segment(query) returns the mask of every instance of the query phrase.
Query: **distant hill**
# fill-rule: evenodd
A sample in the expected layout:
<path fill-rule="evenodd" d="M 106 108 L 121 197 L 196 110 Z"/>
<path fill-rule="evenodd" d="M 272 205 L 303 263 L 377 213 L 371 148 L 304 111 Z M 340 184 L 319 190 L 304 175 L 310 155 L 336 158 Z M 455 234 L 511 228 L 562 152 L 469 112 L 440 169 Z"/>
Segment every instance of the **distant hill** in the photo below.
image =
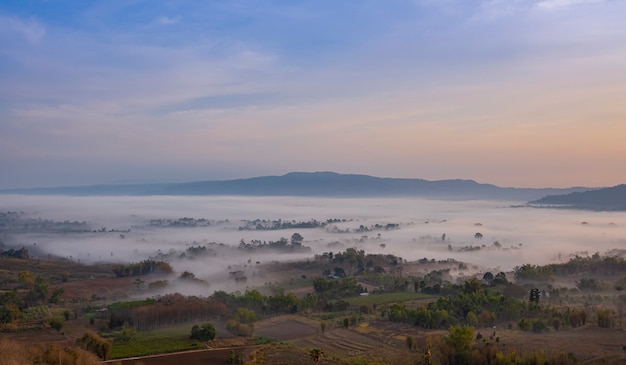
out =
<path fill-rule="evenodd" d="M 588 190 L 588 188 L 576 188 L 562 189 L 504 188 L 489 184 L 483 184 L 470 180 L 446 180 L 430 181 L 421 179 L 383 178 L 365 175 L 345 174 L 330 172 L 293 172 L 280 176 L 268 176 L 230 180 L 202 181 L 184 183 L 152 184 L 98 185 L 71 187 L 52 187 L 21 189 L 10 189 L 0 190 L 1 194 L 27 194 L 99 196 L 144 195 L 235 195 L 258 196 L 316 196 L 339 197 L 399 197 L 406 196 L 453 200 L 488 199 L 526 201 L 537 199 L 552 194 L 564 194 Z"/>
<path fill-rule="evenodd" d="M 581 192 L 574 192 L 562 195 L 550 195 L 534 201 L 529 202 L 530 205 L 537 206 L 591 210 L 614 211 L 622 211 L 626 210 L 626 185 L 622 184 L 614 187 L 605 188 Z"/>

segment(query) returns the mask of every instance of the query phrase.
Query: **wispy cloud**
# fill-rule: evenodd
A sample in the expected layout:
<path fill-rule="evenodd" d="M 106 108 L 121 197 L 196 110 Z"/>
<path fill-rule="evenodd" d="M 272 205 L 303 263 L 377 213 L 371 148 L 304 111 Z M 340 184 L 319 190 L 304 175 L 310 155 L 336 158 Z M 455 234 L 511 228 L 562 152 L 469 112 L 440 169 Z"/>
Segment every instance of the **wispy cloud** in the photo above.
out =
<path fill-rule="evenodd" d="M 555 9 L 569 7 L 577 5 L 602 3 L 606 0 L 542 0 L 537 3 L 536 7 L 543 9 Z"/>
<path fill-rule="evenodd" d="M 165 16 L 158 16 L 158 17 L 154 19 L 154 23 L 162 25 L 170 25 L 179 23 L 182 17 L 178 16 L 171 17 Z"/>
<path fill-rule="evenodd" d="M 15 17 L 0 15 L 0 34 L 7 36 L 14 36 L 16 35 L 21 37 L 29 43 L 34 44 L 36 43 L 45 36 L 46 32 L 45 25 L 34 19 L 22 19 Z"/>
<path fill-rule="evenodd" d="M 426 0 L 384 3 L 363 0 L 358 7 L 345 2 L 327 1 L 286 4 L 269 0 L 255 7 L 246 2 L 192 2 L 186 5 L 115 1 L 64 10 L 62 16 L 48 8 L 38 12 L 28 8 L 0 14 L 0 101 L 0 168 L 13 166 L 18 159 L 37 174 L 37 156 L 74 158 L 77 167 L 81 157 L 111 165 L 126 164 L 126 170 L 139 174 L 147 164 L 170 172 L 183 163 L 198 171 L 241 170 L 241 175 L 276 173 L 292 170 L 352 168 L 351 172 L 430 178 L 471 177 L 473 161 L 486 161 L 484 167 L 493 169 L 491 176 L 481 175 L 479 180 L 502 184 L 498 173 L 508 161 L 529 160 L 538 149 L 556 166 L 568 155 L 580 158 L 579 137 L 563 140 L 560 156 L 550 152 L 549 138 L 568 123 L 577 128 L 600 113 L 611 109 L 611 121 L 625 116 L 618 102 L 626 81 L 626 30 L 623 26 L 626 1 L 544 0 Z M 626 154 L 621 143 L 608 138 L 583 152 L 588 155 Z M 525 130 L 529 139 L 516 138 L 512 130 Z M 626 176 L 618 163 L 610 171 Z M 564 123 L 558 128 L 545 128 L 556 120 Z M 526 162 L 527 166 L 539 166 L 542 161 Z M 491 158 L 495 146 L 501 159 Z M 515 176 L 538 176 L 526 171 Z M 546 144 L 540 148 L 533 146 L 536 140 Z"/>

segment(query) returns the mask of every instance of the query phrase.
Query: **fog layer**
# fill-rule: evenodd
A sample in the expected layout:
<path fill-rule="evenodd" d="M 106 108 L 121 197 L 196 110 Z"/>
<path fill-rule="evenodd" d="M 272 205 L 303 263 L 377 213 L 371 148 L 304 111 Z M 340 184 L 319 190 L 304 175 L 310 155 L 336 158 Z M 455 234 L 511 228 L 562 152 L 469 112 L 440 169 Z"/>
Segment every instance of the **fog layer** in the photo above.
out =
<path fill-rule="evenodd" d="M 370 253 L 390 253 L 409 261 L 425 258 L 440 260 L 450 258 L 488 269 L 509 270 L 524 263 L 541 264 L 567 260 L 571 254 L 585 251 L 590 254 L 623 247 L 626 242 L 626 214 L 617 212 L 597 212 L 511 207 L 519 202 L 466 201 L 460 202 L 413 199 L 340 199 L 273 197 L 77 197 L 55 196 L 7 196 L 0 196 L 0 212 L 23 212 L 25 216 L 61 222 L 86 222 L 89 229 L 82 232 L 54 232 L 7 229 L 0 238 L 6 246 L 26 247 L 44 257 L 49 254 L 66 257 L 83 262 L 135 262 L 173 251 L 181 252 L 191 246 L 208 246 L 214 254 L 199 261 L 177 260 L 172 262 L 176 271 L 190 270 L 200 277 L 207 279 L 225 273 L 229 265 L 309 258 L 328 251 L 338 252 L 350 247 L 356 247 Z M 290 237 L 296 232 L 304 237 L 303 245 L 310 247 L 310 251 L 282 253 L 236 249 L 242 241 L 275 241 Z M 270 230 L 239 230 L 246 222 L 256 220 L 296 222 L 338 220 L 323 227 Z M 204 223 L 189 227 L 175 227 L 166 224 L 181 218 L 205 219 Z M 162 225 L 153 224 L 160 218 Z"/>

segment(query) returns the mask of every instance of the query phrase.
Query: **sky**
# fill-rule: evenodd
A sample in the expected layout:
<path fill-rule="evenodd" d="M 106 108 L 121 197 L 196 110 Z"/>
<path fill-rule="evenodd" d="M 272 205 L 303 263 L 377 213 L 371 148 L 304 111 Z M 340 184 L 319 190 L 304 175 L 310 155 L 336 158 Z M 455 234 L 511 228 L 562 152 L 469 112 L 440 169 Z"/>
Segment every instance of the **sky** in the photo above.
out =
<path fill-rule="evenodd" d="M 25 0 L 0 3 L 0 188 L 230 179 L 283 174 L 293 171 L 330 171 L 388 177 L 438 179 L 469 179 L 501 186 L 530 187 L 610 186 L 626 183 L 626 39 L 626 0 L 453 0 L 265 1 Z"/>

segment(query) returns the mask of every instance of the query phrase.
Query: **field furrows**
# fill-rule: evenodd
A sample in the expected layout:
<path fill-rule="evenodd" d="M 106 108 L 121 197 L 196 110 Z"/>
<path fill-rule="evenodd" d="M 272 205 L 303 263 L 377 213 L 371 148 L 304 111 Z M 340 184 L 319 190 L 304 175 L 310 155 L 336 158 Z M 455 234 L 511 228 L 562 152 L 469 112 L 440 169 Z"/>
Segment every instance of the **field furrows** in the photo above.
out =
<path fill-rule="evenodd" d="M 348 330 L 338 329 L 339 330 L 329 331 L 322 335 L 308 337 L 299 341 L 298 342 L 305 347 L 320 347 L 331 352 L 335 352 L 351 356 L 356 356 L 365 354 L 371 351 L 380 349 L 380 343 L 370 338 Z"/>

